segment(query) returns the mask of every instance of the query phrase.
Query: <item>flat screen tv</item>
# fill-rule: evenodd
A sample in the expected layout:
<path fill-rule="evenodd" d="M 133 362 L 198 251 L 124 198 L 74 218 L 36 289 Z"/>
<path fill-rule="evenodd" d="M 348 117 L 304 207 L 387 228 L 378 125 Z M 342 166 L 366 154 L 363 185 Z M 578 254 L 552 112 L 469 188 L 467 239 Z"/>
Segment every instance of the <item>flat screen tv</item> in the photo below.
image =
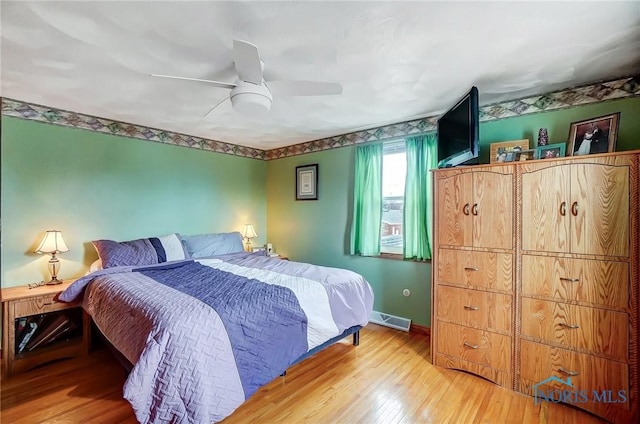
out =
<path fill-rule="evenodd" d="M 437 122 L 437 134 L 438 168 L 451 167 L 478 163 L 479 149 L 479 114 L 478 89 L 474 86 L 453 106 L 440 117 Z"/>

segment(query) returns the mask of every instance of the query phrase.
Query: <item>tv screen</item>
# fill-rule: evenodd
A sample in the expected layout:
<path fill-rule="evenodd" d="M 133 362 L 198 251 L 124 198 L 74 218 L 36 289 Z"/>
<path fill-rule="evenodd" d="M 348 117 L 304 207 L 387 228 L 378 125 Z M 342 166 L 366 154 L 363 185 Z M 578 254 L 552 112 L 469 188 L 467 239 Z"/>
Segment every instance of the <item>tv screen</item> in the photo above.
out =
<path fill-rule="evenodd" d="M 477 163 L 479 152 L 478 146 L 479 140 L 479 116 L 478 91 L 476 87 L 472 87 L 470 91 L 459 101 L 439 118 L 437 122 L 437 129 L 438 141 L 437 145 L 438 155 L 438 168 L 457 166 L 463 164 Z"/>

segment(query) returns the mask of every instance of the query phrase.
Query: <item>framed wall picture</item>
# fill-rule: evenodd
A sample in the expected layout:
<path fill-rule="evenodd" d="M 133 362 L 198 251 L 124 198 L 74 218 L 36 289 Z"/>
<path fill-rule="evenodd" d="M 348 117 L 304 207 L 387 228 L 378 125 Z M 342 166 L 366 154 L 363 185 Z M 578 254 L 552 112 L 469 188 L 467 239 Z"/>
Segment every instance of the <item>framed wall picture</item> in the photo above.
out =
<path fill-rule="evenodd" d="M 620 112 L 608 115 L 571 123 L 569 134 L 569 142 L 568 155 L 572 156 L 611 152 L 615 151 L 620 116 Z"/>
<path fill-rule="evenodd" d="M 318 200 L 318 164 L 309 164 L 311 165 L 297 166 L 296 169 L 296 200 Z"/>
<path fill-rule="evenodd" d="M 534 158 L 537 159 L 547 159 L 561 157 L 565 157 L 566 145 L 564 142 L 555 144 L 540 146 L 535 149 L 535 153 Z"/>
<path fill-rule="evenodd" d="M 519 140 L 491 143 L 490 146 L 490 163 L 509 162 L 520 160 L 520 154 L 524 151 L 529 151 L 529 139 L 521 139 L 523 140 Z"/>

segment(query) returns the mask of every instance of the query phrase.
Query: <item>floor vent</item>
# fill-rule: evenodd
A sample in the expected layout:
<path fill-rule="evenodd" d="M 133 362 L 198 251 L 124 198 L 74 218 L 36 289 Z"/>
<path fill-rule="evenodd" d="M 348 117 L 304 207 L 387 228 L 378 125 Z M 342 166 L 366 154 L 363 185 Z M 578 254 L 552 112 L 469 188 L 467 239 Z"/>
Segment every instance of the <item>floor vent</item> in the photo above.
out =
<path fill-rule="evenodd" d="M 410 319 L 405 318 L 383 313 L 375 311 L 373 311 L 370 318 L 369 322 L 389 327 L 407 332 L 409 331 L 411 323 Z"/>

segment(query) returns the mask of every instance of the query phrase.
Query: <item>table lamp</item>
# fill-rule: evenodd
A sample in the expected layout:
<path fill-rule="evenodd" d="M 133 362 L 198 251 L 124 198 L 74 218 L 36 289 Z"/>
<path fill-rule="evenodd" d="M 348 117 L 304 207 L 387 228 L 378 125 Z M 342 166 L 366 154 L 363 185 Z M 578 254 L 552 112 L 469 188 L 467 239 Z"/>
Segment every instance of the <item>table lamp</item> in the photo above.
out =
<path fill-rule="evenodd" d="M 62 282 L 57 276 L 60 269 L 60 264 L 59 260 L 56 256 L 57 253 L 64 253 L 69 251 L 62 237 L 61 231 L 57 230 L 49 230 L 45 232 L 45 236 L 36 250 L 35 253 L 44 254 L 42 253 L 52 254 L 48 264 L 49 271 L 51 275 L 51 280 L 45 283 L 48 285 L 62 284 Z"/>
<path fill-rule="evenodd" d="M 246 224 L 244 229 L 243 236 L 246 240 L 247 245 L 247 249 L 250 253 L 252 250 L 251 244 L 250 240 L 257 237 L 257 235 L 254 228 L 252 224 Z"/>

